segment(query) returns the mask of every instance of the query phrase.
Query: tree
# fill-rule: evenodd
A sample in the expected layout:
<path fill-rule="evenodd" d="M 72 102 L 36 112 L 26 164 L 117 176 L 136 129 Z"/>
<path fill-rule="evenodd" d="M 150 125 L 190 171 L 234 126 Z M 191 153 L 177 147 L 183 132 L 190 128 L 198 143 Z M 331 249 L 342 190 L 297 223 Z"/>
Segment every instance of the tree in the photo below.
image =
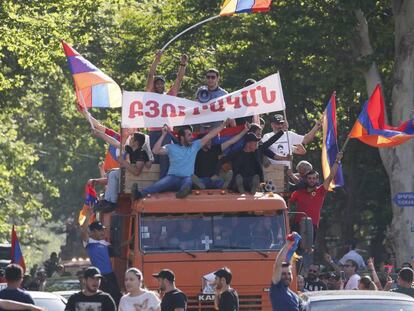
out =
<path fill-rule="evenodd" d="M 413 82 L 414 70 L 414 35 L 412 30 L 414 26 L 414 1 L 393 0 L 392 9 L 394 25 L 394 43 L 393 76 L 391 102 L 391 124 L 398 124 L 402 121 L 410 118 L 414 108 L 414 86 Z M 414 142 L 410 141 L 398 147 L 381 149 L 380 153 L 383 164 L 388 174 L 392 197 L 401 192 L 412 192 L 414 188 L 414 167 L 413 163 L 414 155 Z M 413 224 L 414 214 L 412 209 L 399 208 L 394 202 L 393 207 L 393 218 L 389 234 L 399 263 L 407 261 L 411 258 L 414 245 Z M 358 23 L 358 35 L 355 46 L 357 54 L 361 58 L 370 59 L 375 58 L 375 50 L 370 38 L 369 27 L 364 10 L 356 7 L 355 13 Z M 383 83 L 376 61 L 369 62 L 369 67 L 364 73 L 367 91 L 370 95 L 378 83 Z"/>

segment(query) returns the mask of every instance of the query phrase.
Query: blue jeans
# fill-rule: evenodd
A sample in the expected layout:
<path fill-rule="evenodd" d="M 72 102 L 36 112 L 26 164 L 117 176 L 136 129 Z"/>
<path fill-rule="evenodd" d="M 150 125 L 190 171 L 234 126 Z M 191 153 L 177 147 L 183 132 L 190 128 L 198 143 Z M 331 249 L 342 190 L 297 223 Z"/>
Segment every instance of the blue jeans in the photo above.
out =
<path fill-rule="evenodd" d="M 224 180 L 220 178 L 221 179 L 215 179 L 213 180 L 209 177 L 202 177 L 198 179 L 205 185 L 206 189 L 220 189 L 223 187 L 224 181 Z"/>
<path fill-rule="evenodd" d="M 159 164 L 160 166 L 160 179 L 167 175 L 167 174 L 169 167 L 169 160 L 168 155 L 158 155 L 154 154 L 154 164 Z M 155 144 L 161 136 L 162 132 L 160 130 L 158 131 L 150 131 L 149 133 L 150 141 L 150 145 L 151 149 L 153 148 Z M 162 143 L 162 146 L 168 144 L 173 143 L 175 142 L 175 138 L 169 133 L 168 133 Z"/>
<path fill-rule="evenodd" d="M 190 176 L 184 177 L 173 175 L 167 175 L 161 179 L 150 186 L 143 189 L 142 192 L 145 195 L 153 193 L 158 193 L 170 191 L 178 191 L 183 189 L 188 186 L 191 190 L 192 185 L 192 181 Z"/>

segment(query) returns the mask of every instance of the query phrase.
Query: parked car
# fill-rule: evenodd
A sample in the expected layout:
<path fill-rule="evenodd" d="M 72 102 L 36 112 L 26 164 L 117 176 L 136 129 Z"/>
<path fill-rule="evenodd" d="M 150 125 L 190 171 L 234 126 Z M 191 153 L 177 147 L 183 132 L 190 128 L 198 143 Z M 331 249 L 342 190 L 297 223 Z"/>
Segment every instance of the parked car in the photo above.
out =
<path fill-rule="evenodd" d="M 351 310 L 360 311 L 414 311 L 414 299 L 407 295 L 396 293 L 380 291 L 347 290 L 346 290 L 340 291 L 330 291 L 308 292 L 301 294 L 301 298 L 304 303 L 306 311 L 347 311 Z"/>
<path fill-rule="evenodd" d="M 48 311 L 64 311 L 66 306 L 67 300 L 63 297 L 52 293 L 36 291 L 28 291 L 28 292 L 33 299 L 35 303 L 36 306 L 39 306 L 44 308 Z"/>
<path fill-rule="evenodd" d="M 73 290 L 80 291 L 81 289 L 81 285 L 79 279 L 71 277 L 69 278 L 53 278 L 47 279 L 44 290 L 47 292 L 66 291 Z"/>

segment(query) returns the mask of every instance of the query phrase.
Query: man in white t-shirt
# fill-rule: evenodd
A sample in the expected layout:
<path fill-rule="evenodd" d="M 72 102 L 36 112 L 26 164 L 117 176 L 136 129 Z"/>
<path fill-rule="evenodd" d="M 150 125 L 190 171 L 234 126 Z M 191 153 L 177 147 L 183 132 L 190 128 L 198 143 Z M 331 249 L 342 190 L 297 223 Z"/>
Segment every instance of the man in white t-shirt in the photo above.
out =
<path fill-rule="evenodd" d="M 344 265 L 344 270 L 347 280 L 344 287 L 345 290 L 354 290 L 358 289 L 359 281 L 361 278 L 357 273 L 358 265 L 355 261 L 351 260 L 347 260 Z"/>
<path fill-rule="evenodd" d="M 291 162 L 293 153 L 302 155 L 306 153 L 306 149 L 302 146 L 311 142 L 314 138 L 317 132 L 321 127 L 321 122 L 322 121 L 318 120 L 313 128 L 305 135 L 300 135 L 295 133 L 291 131 L 286 131 L 283 136 L 272 145 L 268 148 L 276 155 L 272 158 L 269 158 L 271 164 L 281 164 L 285 165 L 289 167 Z M 274 133 L 268 133 L 263 135 L 262 142 L 266 141 L 276 133 L 282 130 L 287 130 L 288 126 L 284 119 L 283 115 L 279 114 L 275 114 L 271 119 L 271 126 Z"/>

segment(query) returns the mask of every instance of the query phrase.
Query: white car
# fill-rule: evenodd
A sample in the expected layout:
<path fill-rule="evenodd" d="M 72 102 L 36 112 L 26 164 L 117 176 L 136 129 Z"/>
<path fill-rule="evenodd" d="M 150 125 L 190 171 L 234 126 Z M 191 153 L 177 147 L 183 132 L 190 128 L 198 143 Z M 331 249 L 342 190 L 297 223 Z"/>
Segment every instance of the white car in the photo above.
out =
<path fill-rule="evenodd" d="M 305 307 L 304 310 L 309 311 L 348 311 L 350 310 L 359 311 L 414 311 L 414 299 L 407 295 L 396 293 L 381 291 L 349 290 L 343 290 L 339 291 L 329 291 L 307 292 L 300 295 Z"/>
<path fill-rule="evenodd" d="M 48 311 L 64 311 L 66 306 L 67 300 L 63 297 L 59 295 L 53 293 L 36 291 L 27 291 L 33 299 L 35 303 L 36 306 L 39 306 L 44 308 Z"/>

